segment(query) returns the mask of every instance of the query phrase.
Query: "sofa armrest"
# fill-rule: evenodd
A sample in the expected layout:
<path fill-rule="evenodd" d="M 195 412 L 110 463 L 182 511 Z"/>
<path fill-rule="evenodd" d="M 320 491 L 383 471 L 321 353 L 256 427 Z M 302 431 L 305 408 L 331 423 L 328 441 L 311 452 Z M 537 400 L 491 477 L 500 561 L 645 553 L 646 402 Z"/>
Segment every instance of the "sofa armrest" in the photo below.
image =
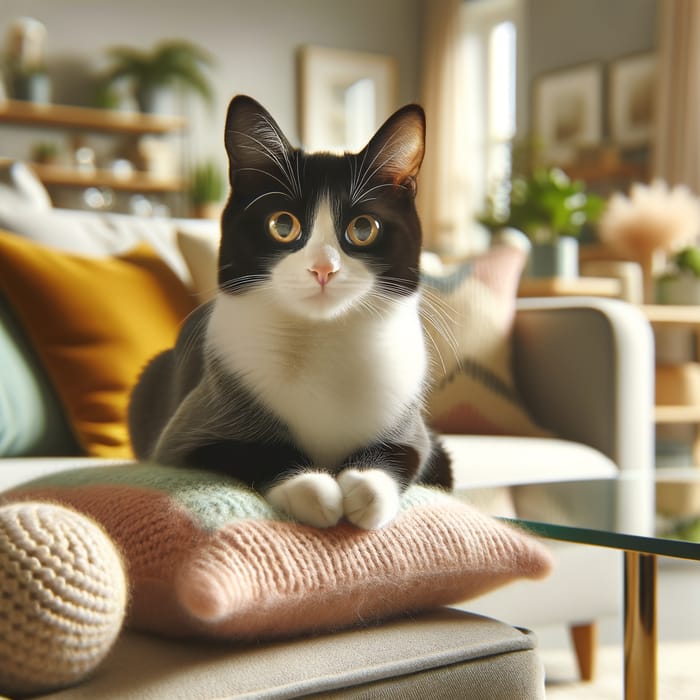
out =
<path fill-rule="evenodd" d="M 638 307 L 618 300 L 590 298 L 519 299 L 514 334 L 514 369 L 517 386 L 531 414 L 540 424 L 562 437 L 594 447 L 612 459 L 621 470 L 652 470 L 654 454 L 654 353 L 651 326 Z"/>
<path fill-rule="evenodd" d="M 623 477 L 615 497 L 616 506 L 610 515 L 622 530 L 639 534 L 653 534 L 655 505 L 654 484 L 654 347 L 651 326 L 638 307 L 618 300 L 587 298 L 552 298 L 519 300 L 514 337 L 514 372 L 522 397 L 536 420 L 562 437 L 594 447 L 607 456 L 618 466 Z M 540 490 L 549 503 L 557 503 L 562 512 L 601 510 L 600 496 L 593 485 L 590 498 L 582 497 L 578 490 L 573 502 L 554 484 Z M 519 512 L 524 507 L 522 492 L 517 498 Z M 540 514 L 542 504 L 541 500 L 536 509 Z"/>

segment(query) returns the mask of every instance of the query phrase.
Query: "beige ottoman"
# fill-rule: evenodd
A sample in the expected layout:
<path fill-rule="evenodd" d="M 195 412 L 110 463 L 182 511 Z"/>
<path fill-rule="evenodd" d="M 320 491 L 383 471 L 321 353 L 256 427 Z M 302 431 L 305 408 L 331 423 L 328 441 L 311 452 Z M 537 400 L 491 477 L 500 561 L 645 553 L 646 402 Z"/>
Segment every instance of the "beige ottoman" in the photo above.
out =
<path fill-rule="evenodd" d="M 135 633 L 123 633 L 114 650 L 92 678 L 73 688 L 41 696 L 57 700 L 178 700 L 222 700 L 230 698 L 289 698 L 308 697 L 331 698 L 396 699 L 523 700 L 544 698 L 544 674 L 533 636 L 503 623 L 453 609 L 443 609 L 364 628 L 282 642 L 253 645 L 173 641 Z"/>

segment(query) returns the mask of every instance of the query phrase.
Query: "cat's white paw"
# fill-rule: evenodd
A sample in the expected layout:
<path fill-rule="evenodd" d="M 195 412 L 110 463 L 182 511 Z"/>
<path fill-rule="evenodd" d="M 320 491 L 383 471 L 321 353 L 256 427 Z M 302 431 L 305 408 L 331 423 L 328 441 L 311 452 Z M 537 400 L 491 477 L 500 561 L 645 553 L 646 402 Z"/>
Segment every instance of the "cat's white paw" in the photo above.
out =
<path fill-rule="evenodd" d="M 292 477 L 271 488 L 266 495 L 267 502 L 299 522 L 321 528 L 331 527 L 339 521 L 343 514 L 343 495 L 337 482 L 330 474 L 314 472 L 305 472 Z"/>
<path fill-rule="evenodd" d="M 400 493 L 398 484 L 388 473 L 380 469 L 359 470 L 355 469 L 347 469 L 340 473 L 337 479 L 343 496 L 343 511 L 346 518 L 358 527 L 368 530 L 380 529 L 392 521 L 398 513 L 400 504 Z"/>

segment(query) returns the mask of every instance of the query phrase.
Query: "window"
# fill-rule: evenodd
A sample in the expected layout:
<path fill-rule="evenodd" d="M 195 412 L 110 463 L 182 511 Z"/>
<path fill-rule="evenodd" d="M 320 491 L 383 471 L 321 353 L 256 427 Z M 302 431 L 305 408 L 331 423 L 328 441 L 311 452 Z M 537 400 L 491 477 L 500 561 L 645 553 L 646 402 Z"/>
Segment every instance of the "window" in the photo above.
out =
<path fill-rule="evenodd" d="M 507 207 L 508 189 L 507 182 L 511 172 L 511 146 L 516 130 L 516 78 L 520 0 L 467 0 L 463 8 L 462 71 L 465 82 L 467 151 L 466 155 L 469 183 L 470 209 L 478 214 L 483 210 L 486 196 L 493 195 L 497 208 L 500 201 Z"/>

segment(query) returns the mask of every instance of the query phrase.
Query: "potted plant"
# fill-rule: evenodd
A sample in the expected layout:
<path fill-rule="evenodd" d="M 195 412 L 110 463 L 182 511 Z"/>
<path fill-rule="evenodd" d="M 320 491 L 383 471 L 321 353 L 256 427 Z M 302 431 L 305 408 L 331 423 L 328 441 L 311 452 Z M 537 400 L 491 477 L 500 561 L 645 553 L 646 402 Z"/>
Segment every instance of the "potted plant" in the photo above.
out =
<path fill-rule="evenodd" d="M 33 144 L 31 148 L 31 157 L 33 162 L 47 165 L 56 164 L 60 157 L 62 150 L 60 146 L 54 142 L 48 141 L 40 141 Z"/>
<path fill-rule="evenodd" d="M 48 104 L 51 100 L 51 83 L 45 60 L 45 47 L 47 32 L 45 25 L 38 20 L 28 17 L 19 17 L 11 23 L 8 34 L 8 47 L 6 55 L 6 69 L 10 92 L 15 99 Z"/>
<path fill-rule="evenodd" d="M 598 196 L 586 193 L 584 182 L 571 180 L 560 168 L 537 168 L 529 175 L 515 175 L 510 182 L 506 205 L 501 204 L 498 196 L 492 194 L 487 201 L 486 210 L 481 222 L 492 230 L 507 227 L 518 229 L 527 235 L 532 244 L 529 272 L 532 276 L 576 276 L 578 272 L 578 239 L 586 224 L 594 222 L 600 217 L 604 208 L 604 200 Z"/>
<path fill-rule="evenodd" d="M 199 218 L 217 218 L 220 212 L 220 205 L 225 193 L 225 181 L 220 169 L 213 161 L 207 161 L 195 167 L 192 176 L 190 190 L 190 196 L 195 216 Z"/>
<path fill-rule="evenodd" d="M 656 284 L 656 290 L 657 302 L 665 304 L 695 305 L 700 304 L 700 247 L 693 245 L 682 249 L 672 257 L 670 270 L 658 278 Z"/>
<path fill-rule="evenodd" d="M 146 113 L 157 111 L 156 104 L 159 91 L 175 86 L 197 93 L 207 102 L 211 103 L 213 99 L 213 91 L 205 71 L 205 67 L 211 67 L 214 62 L 210 54 L 193 43 L 182 40 L 168 40 L 158 44 L 150 51 L 121 46 L 113 47 L 107 51 L 113 62 L 102 80 L 103 87 L 110 87 L 119 81 L 126 80 L 130 81 L 132 90 L 141 111 Z"/>

